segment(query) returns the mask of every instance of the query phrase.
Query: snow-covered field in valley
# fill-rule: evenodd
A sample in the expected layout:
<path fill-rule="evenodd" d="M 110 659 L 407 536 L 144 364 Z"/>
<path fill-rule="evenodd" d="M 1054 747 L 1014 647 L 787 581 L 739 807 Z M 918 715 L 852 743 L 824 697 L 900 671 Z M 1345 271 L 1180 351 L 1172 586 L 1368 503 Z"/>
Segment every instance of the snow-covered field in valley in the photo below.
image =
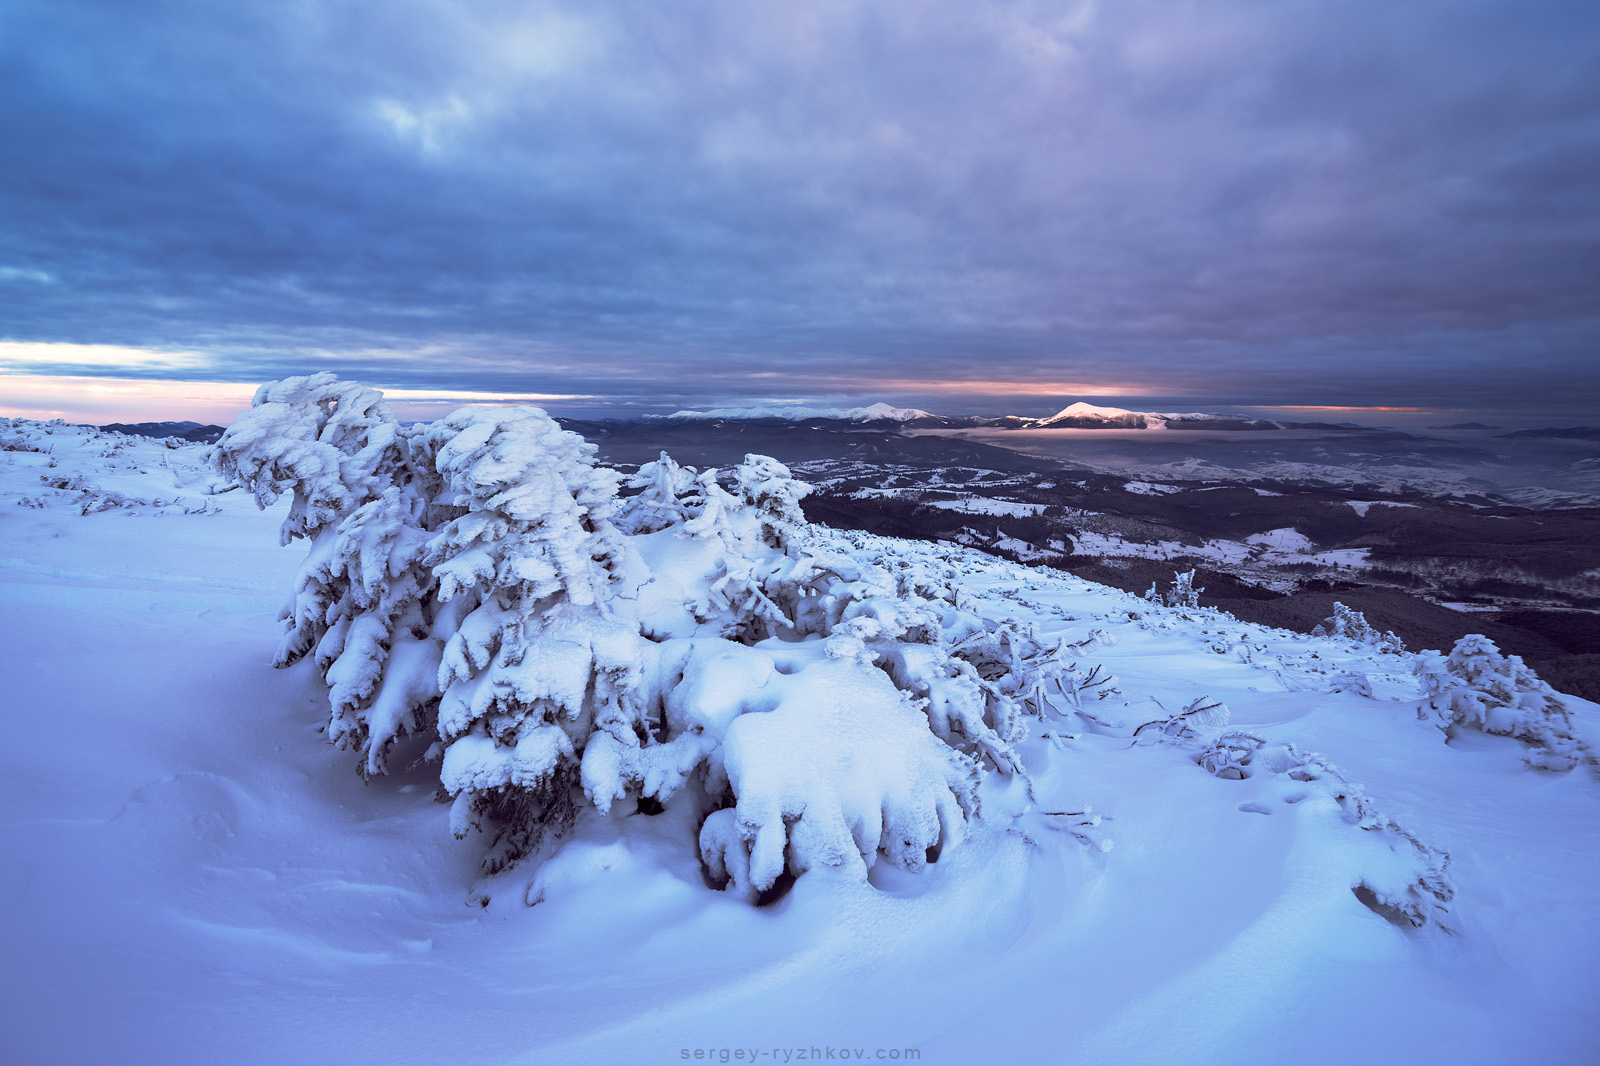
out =
<path fill-rule="evenodd" d="M 963 549 L 812 529 L 818 551 L 952 577 L 961 609 L 1034 627 L 1041 643 L 1074 645 L 1070 691 L 1019 722 L 1013 748 L 1026 773 L 985 773 L 979 814 L 921 856 L 816 862 L 769 906 L 715 887 L 702 861 L 701 809 L 676 802 L 654 817 L 621 798 L 605 814 L 586 800 L 558 849 L 480 882 L 481 841 L 454 839 L 437 763 L 396 757 L 392 772 L 362 780 L 351 752 L 328 744 L 329 690 L 312 659 L 272 669 L 306 541 L 278 547 L 287 499 L 262 512 L 206 465 L 207 450 L 50 423 L 0 423 L 0 613 L 6 635 L 6 737 L 0 770 L 0 1059 L 7 1063 L 635 1063 L 834 1060 L 1076 1064 L 1591 1063 L 1600 1044 L 1600 787 L 1591 761 L 1560 773 L 1529 767 L 1538 745 L 1420 717 L 1419 657 L 1348 639 L 1265 630 L 1198 607 L 1165 605 Z M 727 767 L 743 813 L 757 776 L 814 770 L 821 763 L 770 767 L 772 736 L 852 707 L 810 707 L 794 679 L 850 669 L 880 679 L 887 723 L 907 720 L 887 675 L 840 651 L 840 625 L 822 666 L 770 636 L 738 654 L 774 662 L 769 703 L 722 721 L 707 701 L 704 766 Z M 1600 743 L 1600 706 L 1567 698 L 1570 751 Z M 634 537 L 662 574 L 689 551 L 667 531 Z M 845 767 L 883 738 L 864 735 L 834 756 Z M 878 752 L 863 781 L 904 753 Z M 774 831 L 801 836 L 789 806 Z"/>

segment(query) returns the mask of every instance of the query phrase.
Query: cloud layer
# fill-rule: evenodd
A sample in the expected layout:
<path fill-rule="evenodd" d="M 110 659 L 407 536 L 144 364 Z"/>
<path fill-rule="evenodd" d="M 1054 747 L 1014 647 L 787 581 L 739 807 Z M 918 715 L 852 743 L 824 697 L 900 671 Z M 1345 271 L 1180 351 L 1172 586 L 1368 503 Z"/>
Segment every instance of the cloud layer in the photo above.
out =
<path fill-rule="evenodd" d="M 731 2 L 273 2 L 12 0 L 0 14 L 0 126 L 9 159 L 0 172 L 0 337 L 205 353 L 210 376 L 238 382 L 326 367 L 400 386 L 593 395 L 669 407 L 780 395 L 926 395 L 1080 382 L 1089 390 L 1267 403 L 1563 407 L 1600 390 L 1600 7 L 1579 2 L 1262 0 L 982 3 L 820 0 L 799 10 Z M 131 376 L 164 376 L 159 362 L 122 368 Z"/>

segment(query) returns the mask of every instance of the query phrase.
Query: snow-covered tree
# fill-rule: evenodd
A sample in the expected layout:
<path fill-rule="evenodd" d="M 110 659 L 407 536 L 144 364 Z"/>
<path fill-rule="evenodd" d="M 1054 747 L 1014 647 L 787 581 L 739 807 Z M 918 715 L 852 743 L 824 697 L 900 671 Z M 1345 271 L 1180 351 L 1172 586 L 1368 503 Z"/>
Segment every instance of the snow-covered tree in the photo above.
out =
<path fill-rule="evenodd" d="M 253 396 L 251 409 L 240 416 L 216 443 L 215 462 L 224 476 L 252 492 L 259 506 L 267 507 L 287 491 L 293 495 L 290 510 L 280 532 L 283 545 L 298 537 L 310 537 L 331 526 L 391 486 L 406 457 L 398 423 L 379 392 L 324 372 L 265 384 Z"/>
<path fill-rule="evenodd" d="M 620 501 L 615 524 L 619 530 L 631 534 L 651 533 L 683 523 L 697 513 L 698 498 L 694 495 L 698 482 L 695 468 L 679 466 L 664 450 L 657 461 L 643 464 L 625 484 L 638 492 Z"/>
<path fill-rule="evenodd" d="M 634 601 L 648 574 L 626 538 L 611 524 L 619 475 L 593 464 L 593 447 L 534 408 L 505 411 L 462 410 L 424 431 L 452 501 L 466 512 L 443 526 L 424 553 L 439 583 L 438 595 L 458 620 L 444 647 L 438 729 L 446 748 L 441 773 L 442 786 L 455 799 L 451 824 L 458 837 L 480 828 L 491 840 L 487 868 L 498 869 L 535 849 L 549 830 L 562 831 L 571 821 L 582 752 L 593 730 L 632 732 L 642 720 L 640 691 L 641 641 Z"/>
<path fill-rule="evenodd" d="M 316 647 L 316 660 L 330 686 L 329 740 L 360 751 L 362 775 L 386 772 L 390 746 L 398 739 L 432 727 L 439 692 L 438 677 L 443 642 L 434 631 L 436 616 L 432 576 L 421 560 L 430 535 L 420 524 L 421 499 L 394 486 L 340 522 L 329 550 L 312 552 L 311 566 L 302 568 L 302 593 L 295 602 L 299 616 L 321 609 L 328 626 Z M 321 592 L 338 589 L 339 600 L 324 605 Z M 304 626 L 309 620 L 301 616 L 295 625 Z"/>
<path fill-rule="evenodd" d="M 329 738 L 361 751 L 363 774 L 381 773 L 398 738 L 437 731 L 442 790 L 453 797 L 452 828 L 461 837 L 480 829 L 489 841 L 486 868 L 500 870 L 566 830 L 585 801 L 605 815 L 622 799 L 649 811 L 680 802 L 705 815 L 699 842 L 708 873 L 750 897 L 818 865 L 862 872 L 880 858 L 915 870 L 958 841 L 977 810 L 977 781 L 985 767 L 1016 775 L 1025 716 L 1057 712 L 1103 675 L 1077 675 L 1073 648 L 959 604 L 959 575 L 885 552 L 844 552 L 811 533 L 799 504 L 809 489 L 773 458 L 748 454 L 724 487 L 715 469 L 695 473 L 663 455 L 629 480 L 635 495 L 619 501 L 620 474 L 594 464 L 594 448 L 538 410 L 460 411 L 432 425 L 402 430 L 375 392 L 319 374 L 262 387 L 253 410 L 222 438 L 217 465 L 264 504 L 286 490 L 296 494 L 284 537 L 310 536 L 279 663 L 314 653 L 330 687 Z"/>
<path fill-rule="evenodd" d="M 1481 634 L 1469 634 L 1458 640 L 1447 657 L 1433 650 L 1419 654 L 1414 669 L 1427 697 L 1418 714 L 1446 731 L 1464 727 L 1520 739 L 1531 747 L 1525 759 L 1538 769 L 1566 771 L 1595 758 L 1575 732 L 1572 717 L 1562 698 L 1517 656 L 1502 656 L 1494 642 Z"/>
<path fill-rule="evenodd" d="M 788 468 L 771 457 L 748 454 L 735 471 L 735 480 L 740 498 L 757 515 L 763 540 L 774 549 L 784 550 L 795 544 L 808 525 L 798 501 L 811 492 L 810 486 L 793 478 Z"/>
<path fill-rule="evenodd" d="M 1349 640 L 1355 643 L 1376 648 L 1380 651 L 1401 654 L 1405 652 L 1404 642 L 1393 632 L 1379 630 L 1370 624 L 1361 611 L 1354 610 L 1339 602 L 1335 602 L 1333 614 L 1312 629 L 1312 635 Z"/>
<path fill-rule="evenodd" d="M 359 750 L 362 774 L 383 773 L 394 740 L 430 727 L 437 690 L 439 641 L 432 636 L 432 578 L 420 560 L 434 506 L 437 481 L 414 454 L 416 441 L 400 426 L 378 392 L 324 373 L 262 385 L 246 412 L 225 432 L 213 451 L 213 462 L 224 476 L 250 490 L 263 508 L 288 491 L 293 501 L 281 531 L 282 543 L 308 537 L 312 546 L 296 577 L 293 597 L 281 614 L 286 628 L 274 664 L 287 667 L 311 652 L 330 687 L 329 740 Z"/>
<path fill-rule="evenodd" d="M 1205 589 L 1194 587 L 1195 570 L 1184 572 L 1175 572 L 1171 588 L 1164 593 L 1160 592 L 1154 582 L 1145 594 L 1145 600 L 1170 607 L 1184 609 L 1199 609 L 1198 596 Z"/>

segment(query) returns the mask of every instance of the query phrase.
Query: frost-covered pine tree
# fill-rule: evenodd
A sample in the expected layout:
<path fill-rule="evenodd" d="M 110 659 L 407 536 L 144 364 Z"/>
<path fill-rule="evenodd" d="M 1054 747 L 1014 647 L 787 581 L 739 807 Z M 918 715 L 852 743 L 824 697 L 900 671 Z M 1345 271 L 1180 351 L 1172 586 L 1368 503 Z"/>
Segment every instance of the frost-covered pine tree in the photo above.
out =
<path fill-rule="evenodd" d="M 657 461 L 644 464 L 626 482 L 627 486 L 638 491 L 620 502 L 615 524 L 619 530 L 629 534 L 643 534 L 655 532 L 683 523 L 697 513 L 695 490 L 698 483 L 695 468 L 679 466 L 664 450 Z"/>
<path fill-rule="evenodd" d="M 1493 641 L 1480 634 L 1469 634 L 1458 640 L 1447 657 L 1433 650 L 1419 654 L 1414 670 L 1427 697 L 1418 714 L 1447 732 L 1454 728 L 1473 728 L 1487 733 L 1515 737 L 1532 747 L 1525 757 L 1534 768 L 1565 772 L 1595 757 L 1575 733 L 1572 717 L 1562 698 L 1517 656 L 1502 656 Z"/>
<path fill-rule="evenodd" d="M 638 492 L 618 507 L 618 473 L 594 465 L 594 449 L 537 410 L 463 411 L 414 431 L 399 427 L 377 393 L 318 374 L 262 387 L 257 404 L 224 439 L 217 464 L 265 503 L 284 491 L 296 494 L 284 535 L 312 540 L 296 586 L 280 663 L 314 653 L 330 687 L 329 737 L 361 751 L 363 774 L 383 773 L 398 738 L 437 732 L 442 790 L 453 797 L 452 826 L 458 836 L 480 829 L 489 839 L 486 867 L 498 870 L 570 828 L 585 797 L 604 815 L 621 799 L 638 799 L 640 810 L 689 803 L 707 872 L 752 898 L 790 876 L 825 865 L 863 872 L 880 858 L 916 870 L 963 837 L 985 763 L 1006 774 L 1022 771 L 1012 747 L 1028 714 L 1042 715 L 1065 691 L 1071 649 L 959 605 L 960 575 L 903 559 L 898 551 L 843 552 L 810 531 L 798 504 L 808 489 L 772 458 L 747 455 L 724 488 L 715 471 L 683 470 L 664 455 L 631 480 Z"/>
<path fill-rule="evenodd" d="M 773 549 L 786 550 L 797 543 L 808 526 L 798 501 L 811 492 L 810 486 L 792 477 L 790 469 L 771 457 L 748 453 L 735 471 L 735 480 L 740 498 L 755 514 L 759 523 L 762 539 Z"/>
<path fill-rule="evenodd" d="M 1198 595 L 1205 589 L 1194 587 L 1195 570 L 1184 572 L 1175 572 L 1171 588 L 1164 593 L 1160 592 L 1154 582 L 1144 596 L 1145 600 L 1170 607 L 1184 609 L 1198 609 Z"/>
<path fill-rule="evenodd" d="M 1333 614 L 1312 629 L 1312 635 L 1350 640 L 1355 643 L 1376 648 L 1380 651 L 1402 654 L 1406 651 L 1403 641 L 1393 632 L 1379 630 L 1370 624 L 1361 611 L 1354 610 L 1339 602 L 1335 602 Z"/>
<path fill-rule="evenodd" d="M 250 490 L 261 508 L 274 503 L 285 491 L 292 494 L 291 508 L 279 534 L 285 546 L 294 538 L 315 536 L 388 488 L 406 459 L 398 423 L 379 391 L 341 380 L 326 372 L 263 384 L 253 396 L 251 409 L 239 417 L 217 442 L 215 464 L 232 482 Z"/>
<path fill-rule="evenodd" d="M 280 542 L 285 545 L 298 538 L 311 539 L 311 550 L 296 579 L 295 597 L 285 611 L 286 629 L 274 665 L 291 665 L 316 647 L 330 626 L 348 614 L 337 607 L 347 590 L 334 573 L 338 566 L 331 558 L 338 524 L 362 505 L 376 499 L 395 482 L 395 473 L 404 466 L 406 447 L 398 423 L 379 392 L 323 373 L 265 384 L 253 395 L 252 406 L 220 438 L 212 455 L 216 467 L 233 483 L 248 489 L 263 510 L 287 491 L 292 497 L 290 510 L 280 529 Z"/>
<path fill-rule="evenodd" d="M 329 740 L 359 751 L 362 774 L 384 773 L 390 748 L 398 738 L 431 727 L 440 644 L 432 635 L 432 578 L 421 562 L 438 480 L 413 454 L 415 441 L 398 423 L 378 392 L 324 373 L 262 385 L 246 412 L 222 436 L 213 453 L 214 463 L 227 478 L 247 488 L 263 508 L 288 491 L 293 500 L 280 534 L 283 543 L 308 538 L 312 546 L 296 577 L 293 597 L 281 614 L 286 627 L 274 664 L 287 667 L 311 652 L 330 687 Z"/>
<path fill-rule="evenodd" d="M 396 485 L 340 522 L 330 551 L 314 553 L 315 569 L 297 599 L 297 613 L 307 613 L 304 601 L 321 602 L 317 591 L 339 589 L 342 594 L 327 613 L 338 613 L 317 644 L 316 659 L 329 685 L 330 717 L 327 733 L 331 742 L 359 751 L 363 776 L 387 772 L 390 749 L 397 739 L 432 729 L 438 699 L 442 638 L 434 629 L 437 618 L 433 578 L 422 559 L 431 534 L 420 523 L 426 503 Z"/>
<path fill-rule="evenodd" d="M 793 620 L 773 598 L 774 594 L 782 595 L 782 577 L 793 573 L 796 556 L 770 544 L 767 528 L 746 497 L 731 494 L 720 485 L 715 468 L 699 474 L 696 514 L 682 525 L 684 534 L 714 549 L 710 566 L 692 599 L 696 621 L 714 628 L 727 638 L 750 644 L 789 626 Z"/>
<path fill-rule="evenodd" d="M 619 475 L 593 464 L 593 447 L 534 408 L 506 411 L 461 410 L 424 431 L 451 501 L 466 510 L 432 538 L 425 556 L 439 582 L 439 597 L 454 623 L 443 653 L 438 729 L 445 748 L 440 778 L 453 798 L 452 828 L 459 837 L 479 828 L 491 839 L 485 867 L 499 869 L 536 849 L 548 831 L 562 832 L 573 819 L 582 751 L 595 728 L 633 728 L 641 719 L 641 647 L 635 597 L 649 575 L 626 538 L 612 524 Z"/>

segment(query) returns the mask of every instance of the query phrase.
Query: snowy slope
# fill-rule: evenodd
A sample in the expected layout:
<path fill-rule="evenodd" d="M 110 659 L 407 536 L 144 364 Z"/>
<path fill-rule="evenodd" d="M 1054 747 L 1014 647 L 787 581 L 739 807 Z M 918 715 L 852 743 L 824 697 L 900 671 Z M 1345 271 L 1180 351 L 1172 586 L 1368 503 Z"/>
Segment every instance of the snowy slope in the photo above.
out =
<path fill-rule="evenodd" d="M 1 1061 L 16 1062 L 664 1063 L 752 1048 L 758 1062 L 809 1061 L 809 1050 L 916 1051 L 930 1063 L 1590 1062 L 1600 1026 L 1593 1011 L 1600 932 L 1600 786 L 1583 770 L 1552 776 L 1524 768 L 1516 741 L 1476 735 L 1452 745 L 1417 720 L 1409 657 L 1246 625 L 1210 612 L 1161 607 L 1058 573 L 1006 564 L 965 550 L 837 534 L 852 551 L 924 556 L 958 571 L 965 594 L 1074 642 L 1106 630 L 1082 655 L 1116 674 L 1120 693 L 1089 705 L 1102 727 L 1076 717 L 1038 726 L 1023 750 L 1038 796 L 992 778 L 975 834 L 919 875 L 878 864 L 869 886 L 810 872 L 778 905 L 758 910 L 705 886 L 692 842 L 696 826 L 632 814 L 604 826 L 587 814 L 566 849 L 539 874 L 539 906 L 501 895 L 472 907 L 477 855 L 452 839 L 428 774 L 361 780 L 316 731 L 327 712 L 323 684 L 308 664 L 273 672 L 276 619 L 302 550 L 276 547 L 281 513 L 258 514 L 241 492 L 209 497 L 201 449 L 16 423 L 0 433 L 0 598 L 10 683 L 0 796 Z M 1227 703 L 1234 727 L 1324 755 L 1392 821 L 1452 857 L 1451 932 L 1399 930 L 1355 898 L 1352 879 L 1382 877 L 1393 858 L 1380 833 L 1350 825 L 1328 786 L 1273 773 L 1223 780 L 1197 767 L 1194 747 L 1131 734 L 1204 696 Z M 1366 675 L 1372 698 L 1347 690 L 1350 671 Z M 1591 735 L 1597 708 L 1572 701 Z"/>

